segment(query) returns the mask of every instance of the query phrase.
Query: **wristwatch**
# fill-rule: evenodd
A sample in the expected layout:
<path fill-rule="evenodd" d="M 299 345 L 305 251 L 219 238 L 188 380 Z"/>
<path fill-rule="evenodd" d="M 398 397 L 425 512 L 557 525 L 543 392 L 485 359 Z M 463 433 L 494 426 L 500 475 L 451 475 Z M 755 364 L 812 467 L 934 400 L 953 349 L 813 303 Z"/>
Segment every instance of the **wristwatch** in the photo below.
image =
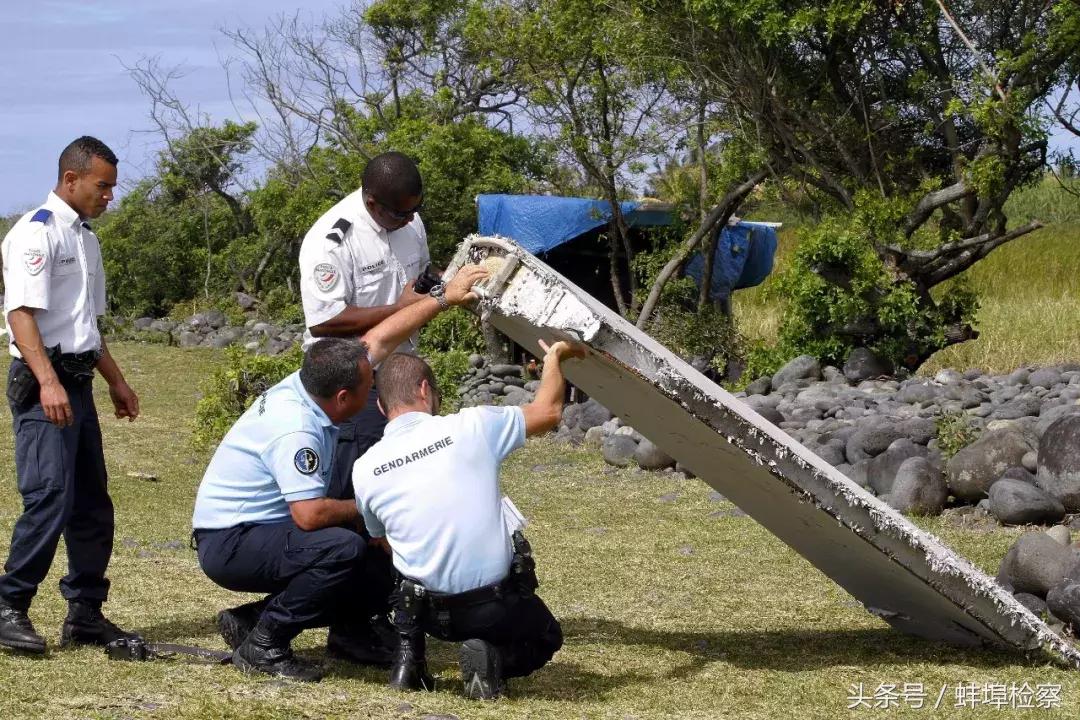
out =
<path fill-rule="evenodd" d="M 442 309 L 447 309 L 450 305 L 445 296 L 445 284 L 442 282 L 438 282 L 432 286 L 428 294 L 435 299 Z"/>

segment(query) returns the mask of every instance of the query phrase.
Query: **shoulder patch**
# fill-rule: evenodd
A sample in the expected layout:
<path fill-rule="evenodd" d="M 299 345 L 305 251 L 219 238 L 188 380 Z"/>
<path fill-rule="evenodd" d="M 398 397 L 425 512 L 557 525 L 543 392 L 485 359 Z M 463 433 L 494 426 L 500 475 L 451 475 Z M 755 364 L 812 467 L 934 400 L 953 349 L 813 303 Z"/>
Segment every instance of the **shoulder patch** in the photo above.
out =
<path fill-rule="evenodd" d="M 53 215 L 52 211 L 46 208 L 39 208 L 31 218 L 30 222 L 36 222 L 45 223 Z"/>
<path fill-rule="evenodd" d="M 27 271 L 31 276 L 35 276 L 39 274 L 45 266 L 45 257 L 43 252 L 37 248 L 29 248 L 24 253 L 24 265 Z"/>
<path fill-rule="evenodd" d="M 351 222 L 343 218 L 339 218 L 334 224 L 326 237 L 331 240 L 339 244 L 343 241 L 345 233 L 351 228 Z"/>
<path fill-rule="evenodd" d="M 340 273 L 334 264 L 326 263 L 319 263 L 314 269 L 314 279 L 317 287 L 323 292 L 328 292 L 337 284 Z"/>
<path fill-rule="evenodd" d="M 306 475 L 310 475 L 314 473 L 318 470 L 320 464 L 320 460 L 319 456 L 314 449 L 305 447 L 298 451 L 294 457 L 294 465 L 299 472 Z"/>

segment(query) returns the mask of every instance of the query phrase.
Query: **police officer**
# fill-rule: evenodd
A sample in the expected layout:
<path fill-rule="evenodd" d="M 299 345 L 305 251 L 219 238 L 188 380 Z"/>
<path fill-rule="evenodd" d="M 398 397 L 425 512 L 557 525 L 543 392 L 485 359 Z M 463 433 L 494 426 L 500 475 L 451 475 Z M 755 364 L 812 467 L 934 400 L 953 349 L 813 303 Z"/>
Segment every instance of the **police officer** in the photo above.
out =
<path fill-rule="evenodd" d="M 425 227 L 418 213 L 423 205 L 422 178 L 414 162 L 402 153 L 390 152 L 373 157 L 366 166 L 362 178 L 362 187 L 337 203 L 316 222 L 304 238 L 299 255 L 302 299 L 306 322 L 305 348 L 320 337 L 359 336 L 398 310 L 424 297 L 413 289 L 414 282 L 430 263 Z M 351 499 L 352 491 L 349 472 L 355 459 L 380 438 L 386 421 L 376 406 L 374 390 L 368 403 L 356 416 L 340 423 L 330 497 Z M 406 338 L 398 350 L 405 352 L 414 351 L 414 338 Z"/>
<path fill-rule="evenodd" d="M 562 645 L 561 627 L 538 595 L 530 550 L 518 532 L 512 536 L 504 520 L 498 478 L 501 461 L 527 438 L 554 428 L 561 418 L 565 386 L 560 362 L 585 355 L 584 346 L 559 341 L 546 350 L 541 382 L 532 403 L 519 407 L 476 407 L 439 417 L 440 397 L 431 369 L 420 357 L 396 353 L 383 362 L 376 380 L 379 401 L 389 420 L 383 438 L 355 463 L 353 477 L 356 500 L 371 538 L 384 538 L 392 552 L 394 566 L 402 577 L 391 597 L 394 622 L 400 635 L 389 683 L 397 689 L 434 689 L 425 661 L 425 631 L 443 640 L 462 641 L 459 660 L 467 696 L 488 699 L 501 694 L 504 677 L 524 676 L 543 666 Z"/>
<path fill-rule="evenodd" d="M 61 644 L 105 644 L 121 637 L 132 638 L 100 613 L 110 585 L 105 575 L 111 554 L 114 530 L 113 506 L 109 496 L 100 427 L 90 385 L 95 367 L 107 382 L 117 418 L 136 419 L 140 404 L 100 335 L 96 319 L 107 311 L 104 275 L 99 242 L 86 220 L 101 216 L 112 198 L 117 178 L 117 156 L 100 140 L 84 136 L 69 144 L 60 155 L 57 185 L 43 206 L 21 218 L 2 241 L 5 313 L 11 338 L 8 396 L 14 422 L 17 479 L 24 510 L 16 522 L 4 574 L 0 576 L 0 645 L 37 653 L 45 652 L 46 644 L 26 615 L 38 587 L 50 568 L 61 534 L 65 538 L 70 572 L 60 581 L 61 592 L 70 606 L 59 637 Z"/>
<path fill-rule="evenodd" d="M 389 664 L 391 649 L 380 645 L 366 619 L 385 611 L 391 573 L 383 553 L 367 553 L 355 502 L 328 497 L 338 425 L 356 414 L 367 402 L 372 384 L 372 367 L 441 309 L 473 299 L 470 288 L 487 274 L 479 268 L 458 274 L 450 284 L 434 288 L 431 295 L 387 318 L 365 334 L 361 343 L 350 337 L 319 340 L 306 351 L 302 368 L 263 394 L 226 434 L 211 460 L 198 491 L 192 522 L 201 569 L 217 584 L 234 591 L 271 594 L 267 600 L 220 613 L 218 622 L 223 635 L 234 649 L 233 663 L 242 670 L 263 672 L 306 681 L 317 681 L 322 675 L 316 667 L 294 657 L 290 649 L 291 640 L 304 629 L 330 624 L 329 652 L 360 663 Z"/>

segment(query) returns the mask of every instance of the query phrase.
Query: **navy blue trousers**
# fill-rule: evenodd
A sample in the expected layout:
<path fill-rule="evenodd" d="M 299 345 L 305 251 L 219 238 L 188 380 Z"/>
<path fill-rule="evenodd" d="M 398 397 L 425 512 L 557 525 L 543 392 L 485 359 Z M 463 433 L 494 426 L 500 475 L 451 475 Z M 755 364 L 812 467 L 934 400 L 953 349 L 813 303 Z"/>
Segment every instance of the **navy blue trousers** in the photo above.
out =
<path fill-rule="evenodd" d="M 330 483 L 327 492 L 327 497 L 335 499 L 352 499 L 355 495 L 351 476 L 353 465 L 357 459 L 382 438 L 387 420 L 377 407 L 377 392 L 372 387 L 367 404 L 358 414 L 339 425 L 339 431 Z"/>
<path fill-rule="evenodd" d="M 392 586 L 391 563 L 386 553 L 376 549 L 370 550 L 365 539 L 352 530 L 336 527 L 310 531 L 301 530 L 290 520 L 275 523 L 239 525 L 228 529 L 194 531 L 200 565 L 210 579 L 224 588 L 239 592 L 265 593 L 272 596 L 262 615 L 275 639 L 286 643 L 304 629 L 365 621 L 373 615 L 388 612 L 388 597 Z"/>
<path fill-rule="evenodd" d="M 37 399 L 20 406 L 9 403 L 13 416 L 17 485 L 23 501 L 23 512 L 15 524 L 9 554 L 0 579 L 0 597 L 15 607 L 27 609 L 52 564 L 60 537 L 64 536 L 68 558 L 68 574 L 60 580 L 61 593 L 66 599 L 100 603 L 107 599 L 109 583 L 105 575 L 112 551 L 114 528 L 113 505 L 107 491 L 107 478 L 99 423 L 90 381 L 70 381 L 62 377 L 74 417 L 73 425 L 63 428 L 50 423 Z M 23 361 L 15 359 L 9 371 L 9 377 Z"/>
<path fill-rule="evenodd" d="M 510 586 L 505 588 L 501 597 L 456 607 L 446 612 L 438 613 L 427 607 L 420 618 L 413 618 L 403 608 L 402 588 L 398 586 L 390 596 L 394 624 L 400 633 L 408 635 L 421 630 L 440 639 L 450 641 L 463 641 L 475 638 L 485 640 L 499 647 L 503 656 L 503 673 L 505 677 L 523 677 L 543 667 L 563 645 L 563 636 L 560 624 L 540 597 L 532 593 L 523 593 Z"/>

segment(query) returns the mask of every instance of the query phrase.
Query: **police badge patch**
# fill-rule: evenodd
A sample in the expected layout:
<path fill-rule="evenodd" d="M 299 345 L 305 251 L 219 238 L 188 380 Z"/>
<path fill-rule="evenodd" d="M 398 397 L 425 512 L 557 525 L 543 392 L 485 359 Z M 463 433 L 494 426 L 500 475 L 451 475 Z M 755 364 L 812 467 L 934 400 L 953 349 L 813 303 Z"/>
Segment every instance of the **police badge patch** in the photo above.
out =
<path fill-rule="evenodd" d="M 303 448 L 296 453 L 294 457 L 294 465 L 299 472 L 306 475 L 311 475 L 317 471 L 320 463 L 320 459 L 317 453 L 311 448 Z"/>
<path fill-rule="evenodd" d="M 35 248 L 25 250 L 24 257 L 24 263 L 27 270 L 31 275 L 35 275 L 39 274 L 45 265 L 45 258 L 43 252 Z"/>
<path fill-rule="evenodd" d="M 339 273 L 338 269 L 333 264 L 327 263 L 321 263 L 316 266 L 314 270 L 314 279 L 318 288 L 324 292 L 328 291 L 334 287 L 338 281 Z"/>

